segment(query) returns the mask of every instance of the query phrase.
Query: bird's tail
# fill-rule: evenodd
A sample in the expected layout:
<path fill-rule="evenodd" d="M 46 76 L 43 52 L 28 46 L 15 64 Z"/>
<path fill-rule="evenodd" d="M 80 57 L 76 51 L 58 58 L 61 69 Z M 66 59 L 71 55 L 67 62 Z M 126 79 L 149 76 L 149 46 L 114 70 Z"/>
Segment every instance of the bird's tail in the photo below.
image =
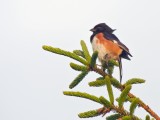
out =
<path fill-rule="evenodd" d="M 120 84 L 122 81 L 122 65 L 121 56 L 118 60 L 119 66 L 120 79 Z"/>

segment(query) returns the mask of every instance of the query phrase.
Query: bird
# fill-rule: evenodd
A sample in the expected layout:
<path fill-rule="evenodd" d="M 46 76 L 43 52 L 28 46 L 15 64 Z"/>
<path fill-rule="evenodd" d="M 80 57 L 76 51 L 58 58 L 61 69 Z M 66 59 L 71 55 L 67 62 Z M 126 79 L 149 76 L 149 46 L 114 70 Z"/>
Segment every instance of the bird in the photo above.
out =
<path fill-rule="evenodd" d="M 122 78 L 122 58 L 129 60 L 131 60 L 130 57 L 132 57 L 131 53 L 130 53 L 128 48 L 121 42 L 115 34 L 112 33 L 117 29 L 113 29 L 106 24 L 104 23 L 100 23 L 96 25 L 89 31 L 93 32 L 93 33 L 90 38 L 90 41 L 92 45 L 93 51 L 97 51 L 98 53 L 98 58 L 101 63 L 105 63 L 103 62 L 105 61 L 106 66 L 108 62 L 110 59 L 116 60 L 119 64 L 120 82 L 121 84 Z"/>

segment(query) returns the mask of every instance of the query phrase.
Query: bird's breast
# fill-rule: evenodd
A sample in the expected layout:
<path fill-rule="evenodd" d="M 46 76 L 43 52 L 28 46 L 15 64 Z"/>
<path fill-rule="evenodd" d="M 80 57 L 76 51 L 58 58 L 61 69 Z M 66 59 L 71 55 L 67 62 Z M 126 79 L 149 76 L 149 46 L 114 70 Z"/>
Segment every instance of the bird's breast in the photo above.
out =
<path fill-rule="evenodd" d="M 99 43 L 99 39 L 96 37 L 94 37 L 92 41 L 92 45 L 93 51 L 98 51 L 98 57 L 100 61 L 102 61 L 104 57 L 107 53 L 106 49 L 105 49 L 104 45 Z"/>
<path fill-rule="evenodd" d="M 100 33 L 98 34 L 93 37 L 92 44 L 93 51 L 98 51 L 98 57 L 100 61 L 104 60 L 107 53 L 107 56 L 108 54 L 110 58 L 114 59 L 118 59 L 120 54 L 122 53 L 122 49 L 118 46 L 118 44 L 111 41 L 112 40 L 106 40 L 108 39 L 104 38 L 103 33 Z"/>

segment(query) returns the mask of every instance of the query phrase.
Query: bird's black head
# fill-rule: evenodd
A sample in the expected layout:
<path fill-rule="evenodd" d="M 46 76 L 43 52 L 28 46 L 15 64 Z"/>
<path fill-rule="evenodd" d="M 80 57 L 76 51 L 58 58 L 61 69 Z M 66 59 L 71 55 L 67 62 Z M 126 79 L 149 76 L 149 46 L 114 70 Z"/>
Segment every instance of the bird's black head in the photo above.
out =
<path fill-rule="evenodd" d="M 99 23 L 101 24 L 98 24 L 93 28 L 89 31 L 92 31 L 93 33 L 97 33 L 104 32 L 112 33 L 116 30 L 109 27 L 109 26 L 104 23 Z"/>

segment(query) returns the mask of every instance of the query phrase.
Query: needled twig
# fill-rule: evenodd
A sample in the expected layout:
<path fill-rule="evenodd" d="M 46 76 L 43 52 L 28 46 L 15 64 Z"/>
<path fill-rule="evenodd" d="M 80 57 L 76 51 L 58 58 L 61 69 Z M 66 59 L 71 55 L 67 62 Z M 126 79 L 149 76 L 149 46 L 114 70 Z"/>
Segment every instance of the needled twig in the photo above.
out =
<path fill-rule="evenodd" d="M 160 120 L 160 118 L 148 105 L 143 102 L 141 101 L 143 100 L 139 100 L 138 105 L 148 112 L 149 114 L 157 120 Z M 93 71 L 103 76 L 104 77 L 108 75 L 107 73 L 106 73 L 102 70 L 96 67 L 92 68 Z M 138 98 L 136 96 L 131 93 L 128 93 L 128 96 L 131 98 Z M 120 87 L 115 87 L 121 91 L 125 90 L 124 89 L 123 85 L 118 86 Z"/>

